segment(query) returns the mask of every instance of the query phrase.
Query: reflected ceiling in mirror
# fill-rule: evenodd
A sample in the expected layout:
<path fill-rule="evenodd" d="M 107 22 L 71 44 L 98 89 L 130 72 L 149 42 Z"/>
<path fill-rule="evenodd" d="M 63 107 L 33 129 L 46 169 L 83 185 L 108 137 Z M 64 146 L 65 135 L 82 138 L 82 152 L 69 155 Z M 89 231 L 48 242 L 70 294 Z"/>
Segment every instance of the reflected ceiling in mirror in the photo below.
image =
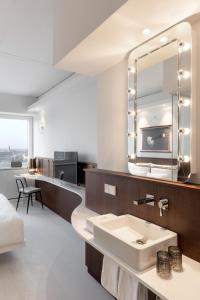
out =
<path fill-rule="evenodd" d="M 191 63 L 190 36 L 191 38 L 190 26 L 186 23 L 182 23 L 161 35 L 153 39 L 131 52 L 129 59 L 128 80 L 128 152 L 129 156 L 128 165 L 129 170 L 133 175 L 177 181 L 187 181 L 190 174 L 190 153 L 191 111 L 190 103 L 191 91 Z"/>

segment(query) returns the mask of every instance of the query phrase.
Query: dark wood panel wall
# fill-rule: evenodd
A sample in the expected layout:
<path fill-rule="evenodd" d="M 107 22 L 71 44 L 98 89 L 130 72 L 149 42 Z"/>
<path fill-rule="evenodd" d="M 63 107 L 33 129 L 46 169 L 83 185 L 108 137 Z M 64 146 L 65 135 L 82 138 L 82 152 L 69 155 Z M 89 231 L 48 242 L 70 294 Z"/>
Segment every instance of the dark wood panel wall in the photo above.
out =
<path fill-rule="evenodd" d="M 200 262 L 200 187 L 195 185 L 187 185 L 180 183 L 174 183 L 137 177 L 124 173 L 120 173 L 95 169 L 86 171 L 86 206 L 91 209 L 101 214 L 109 213 L 113 213 L 117 215 L 127 214 L 131 214 L 169 229 L 177 233 L 179 244 L 184 254 Z M 151 194 L 155 196 L 155 200 L 156 202 L 154 207 L 147 205 L 141 205 L 137 206 L 133 204 L 133 201 L 137 199 L 144 198 L 147 194 Z M 169 201 L 169 210 L 161 218 L 159 214 L 158 202 L 160 198 L 167 198 Z M 104 193 L 104 183 L 115 185 L 117 190 L 116 196 L 112 196 Z"/>
<path fill-rule="evenodd" d="M 63 188 L 50 183 L 38 180 L 36 180 L 36 187 L 40 187 L 42 192 L 42 195 L 43 203 L 49 208 L 60 216 L 66 220 L 71 223 L 71 215 L 74 209 L 81 203 L 82 199 L 78 195 L 66 190 Z"/>

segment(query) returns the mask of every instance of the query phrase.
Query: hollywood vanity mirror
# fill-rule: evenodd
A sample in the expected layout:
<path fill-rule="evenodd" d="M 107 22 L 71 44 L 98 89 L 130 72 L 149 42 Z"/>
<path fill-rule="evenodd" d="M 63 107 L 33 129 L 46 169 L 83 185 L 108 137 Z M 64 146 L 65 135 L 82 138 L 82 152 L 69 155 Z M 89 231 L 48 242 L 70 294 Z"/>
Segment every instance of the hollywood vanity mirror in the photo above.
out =
<path fill-rule="evenodd" d="M 146 176 L 152 178 L 158 178 L 164 180 L 183 181 L 187 181 L 191 172 L 190 164 L 191 158 L 191 33 L 189 24 L 182 23 L 145 43 L 132 51 L 129 57 L 128 70 L 128 169 L 131 174 L 139 176 Z"/>

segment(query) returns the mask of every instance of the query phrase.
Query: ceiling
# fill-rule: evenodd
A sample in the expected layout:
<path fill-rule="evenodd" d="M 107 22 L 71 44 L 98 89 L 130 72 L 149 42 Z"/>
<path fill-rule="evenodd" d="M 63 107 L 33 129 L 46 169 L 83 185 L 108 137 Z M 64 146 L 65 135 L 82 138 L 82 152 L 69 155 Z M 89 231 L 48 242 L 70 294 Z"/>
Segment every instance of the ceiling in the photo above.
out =
<path fill-rule="evenodd" d="M 94 75 L 102 72 L 111 67 L 125 57 L 129 51 L 146 40 L 184 19 L 200 11 L 200 0 L 147 0 L 127 0 L 129 1 L 120 8 L 99 27 L 84 40 L 58 63 L 57 67 L 84 74 L 90 74 Z M 146 28 L 150 28 L 151 32 L 148 36 L 144 36 L 141 31 Z"/>
<path fill-rule="evenodd" d="M 54 4 L 59 5 L 59 0 L 0 0 L 0 92 L 38 97 L 69 76 L 74 72 L 85 74 L 95 75 L 107 69 L 120 61 L 132 48 L 148 39 L 152 36 L 200 10 L 200 0 L 135 0 L 129 0 L 115 13 L 80 43 L 54 67 L 52 62 L 53 60 L 53 37 L 54 15 Z M 141 32 L 146 26 L 152 30 L 150 35 L 145 37 Z M 76 26 L 76 21 L 70 26 Z"/>
<path fill-rule="evenodd" d="M 53 0 L 0 0 L 0 92 L 34 96 L 37 97 L 65 78 L 69 76 L 71 72 L 56 69 L 52 64 L 53 52 L 53 20 L 54 6 Z"/>

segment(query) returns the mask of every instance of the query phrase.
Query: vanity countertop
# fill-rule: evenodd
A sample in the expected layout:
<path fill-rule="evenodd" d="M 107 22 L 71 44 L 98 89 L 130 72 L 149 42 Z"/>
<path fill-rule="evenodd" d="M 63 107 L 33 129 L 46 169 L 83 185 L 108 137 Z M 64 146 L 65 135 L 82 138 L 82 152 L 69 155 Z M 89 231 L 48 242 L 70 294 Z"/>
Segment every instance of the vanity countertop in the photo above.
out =
<path fill-rule="evenodd" d="M 61 181 L 61 180 L 39 175 L 34 175 L 24 174 L 27 179 L 34 180 L 41 180 L 55 185 L 75 193 L 81 197 L 82 201 L 80 205 L 73 211 L 71 218 L 72 225 L 81 238 L 100 252 L 105 255 L 112 258 L 121 268 L 127 271 L 137 278 L 141 283 L 152 291 L 157 295 L 163 300 L 200 300 L 200 264 L 196 261 L 185 256 L 183 256 L 183 266 L 184 270 L 180 273 L 176 272 L 172 272 L 171 278 L 167 280 L 160 278 L 157 274 L 155 266 L 140 273 L 136 272 L 122 261 L 117 258 L 103 249 L 95 243 L 93 238 L 93 234 L 89 232 L 86 228 L 86 222 L 87 218 L 98 215 L 97 213 L 85 207 L 85 188 L 77 186 L 76 185 Z"/>
<path fill-rule="evenodd" d="M 54 185 L 72 192 L 80 196 L 82 200 L 81 205 L 85 205 L 85 188 L 80 186 L 78 186 L 75 184 L 70 183 L 59 179 L 41 175 L 36 173 L 37 174 L 32 175 L 28 173 L 24 173 L 26 174 L 20 174 L 25 177 L 30 184 L 34 184 L 34 181 L 37 180 L 43 181 Z"/>
<path fill-rule="evenodd" d="M 94 242 L 93 235 L 86 228 L 86 222 L 87 218 L 94 216 L 98 214 L 90 210 L 83 206 L 79 206 L 79 207 L 75 209 L 72 215 L 72 225 L 79 235 L 89 244 L 98 250 L 99 252 L 112 258 L 120 267 L 129 272 L 134 276 L 144 285 L 157 295 L 163 300 L 200 300 L 200 264 L 196 261 L 185 256 L 183 256 L 183 265 L 184 271 L 180 273 L 176 272 L 172 272 L 171 278 L 167 280 L 160 278 L 157 274 L 155 266 L 140 273 L 136 272 L 122 261 L 112 255 L 103 249 Z"/>

